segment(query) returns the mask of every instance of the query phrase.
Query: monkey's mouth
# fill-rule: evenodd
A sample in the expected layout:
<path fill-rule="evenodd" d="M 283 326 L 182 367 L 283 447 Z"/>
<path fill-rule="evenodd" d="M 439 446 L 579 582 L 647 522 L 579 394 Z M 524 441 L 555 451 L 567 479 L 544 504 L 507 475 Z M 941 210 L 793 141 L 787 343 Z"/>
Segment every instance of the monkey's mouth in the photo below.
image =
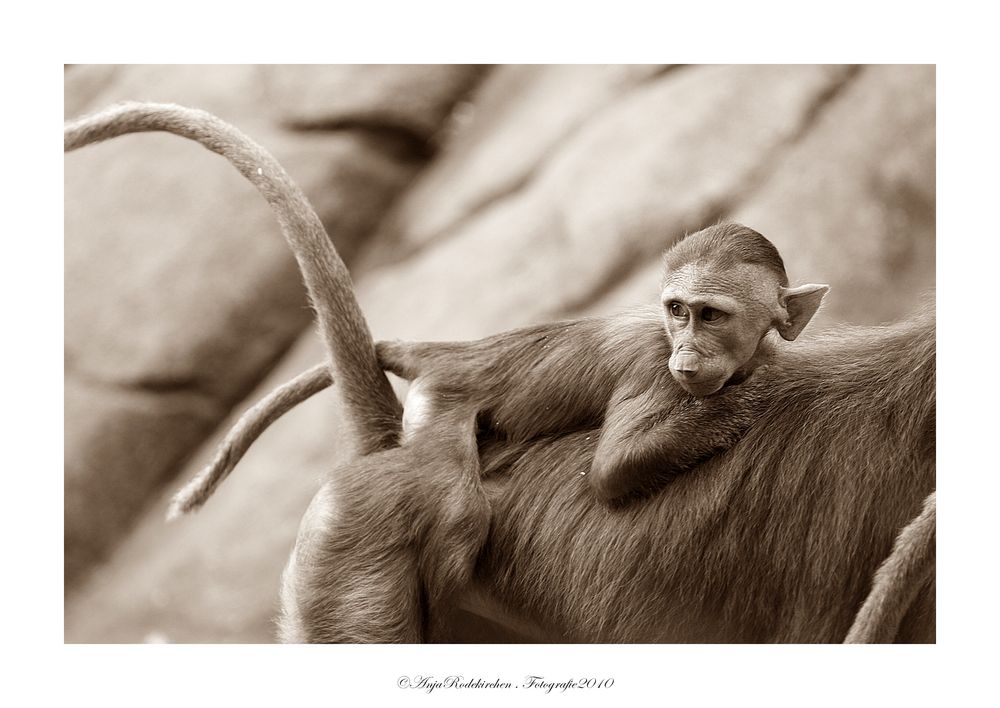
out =
<path fill-rule="evenodd" d="M 719 377 L 698 381 L 687 379 L 675 374 L 674 377 L 682 388 L 691 395 L 698 397 L 705 397 L 713 394 L 717 392 L 727 385 L 730 379 Z"/>

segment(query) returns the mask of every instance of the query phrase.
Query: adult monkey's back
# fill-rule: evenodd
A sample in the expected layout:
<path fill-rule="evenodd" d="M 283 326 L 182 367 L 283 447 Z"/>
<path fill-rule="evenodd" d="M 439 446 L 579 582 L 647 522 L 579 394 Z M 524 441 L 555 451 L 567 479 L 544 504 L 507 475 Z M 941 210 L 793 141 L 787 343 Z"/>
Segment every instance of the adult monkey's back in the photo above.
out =
<path fill-rule="evenodd" d="M 819 340 L 797 344 L 773 366 L 756 374 L 770 377 L 774 403 L 736 447 L 672 481 L 650 499 L 612 510 L 594 502 L 580 475 L 587 470 L 597 437 L 590 430 L 518 447 L 495 443 L 482 449 L 482 463 L 493 514 L 490 536 L 477 568 L 482 613 L 512 616 L 514 626 L 540 626 L 542 638 L 584 641 L 843 642 L 879 568 L 897 538 L 935 488 L 935 328 L 932 305 L 913 320 L 884 328 L 845 328 Z M 934 641 L 934 585 L 918 578 L 917 596 L 900 622 L 896 640 Z"/>
<path fill-rule="evenodd" d="M 228 160 L 256 187 L 272 208 L 302 272 L 330 361 L 332 375 L 338 383 L 354 438 L 358 441 L 359 453 L 364 454 L 395 446 L 400 428 L 401 409 L 386 377 L 377 363 L 370 331 L 356 300 L 348 271 L 307 198 L 272 156 L 242 132 L 208 112 L 170 104 L 126 102 L 66 123 L 64 127 L 64 150 L 68 152 L 87 145 L 131 133 L 159 131 L 171 133 L 197 142 Z"/>

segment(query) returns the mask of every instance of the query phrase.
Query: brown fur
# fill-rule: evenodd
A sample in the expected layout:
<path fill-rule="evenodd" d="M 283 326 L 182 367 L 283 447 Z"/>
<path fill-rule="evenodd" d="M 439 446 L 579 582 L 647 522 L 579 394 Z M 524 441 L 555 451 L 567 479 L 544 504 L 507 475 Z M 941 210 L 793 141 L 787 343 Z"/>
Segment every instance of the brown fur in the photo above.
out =
<path fill-rule="evenodd" d="M 380 361 L 392 371 L 417 380 L 430 389 L 431 409 L 401 449 L 368 455 L 337 470 L 316 505 L 326 511 L 308 512 L 283 584 L 281 634 L 286 641 L 410 641 L 442 637 L 434 622 L 455 592 L 469 585 L 475 560 L 485 542 L 489 523 L 489 506 L 479 480 L 476 420 L 488 420 L 484 435 L 501 435 L 505 441 L 526 441 L 572 429 L 603 425 L 592 468 L 593 476 L 620 486 L 599 491 L 609 499 L 653 482 L 654 473 L 686 467 L 731 444 L 750 424 L 766 399 L 752 378 L 707 399 L 692 398 L 675 382 L 666 366 L 670 351 L 659 312 L 652 310 L 631 315 L 571 321 L 522 329 L 475 342 L 423 344 L 381 343 L 377 348 Z M 426 505 L 425 499 L 442 499 L 437 505 Z M 611 467 L 616 475 L 602 474 Z"/>
<path fill-rule="evenodd" d="M 511 616 L 522 626 L 539 627 L 536 639 L 601 642 L 840 642 L 844 639 L 879 567 L 901 529 L 935 485 L 935 356 L 933 310 L 917 319 L 887 328 L 844 329 L 826 337 L 787 348 L 736 390 L 756 391 L 760 414 L 734 447 L 660 489 L 642 503 L 610 508 L 596 503 L 581 474 L 589 469 L 598 446 L 597 427 L 554 437 L 518 442 L 487 435 L 481 439 L 480 455 L 492 520 L 486 545 L 477 562 L 472 607 L 490 616 Z M 297 548 L 294 576 L 334 574 L 341 560 L 321 556 L 330 538 L 359 530 L 348 524 L 333 529 L 306 515 Z M 919 591 L 892 637 L 898 641 L 934 641 L 933 587 L 917 585 Z M 382 543 L 403 534 L 383 521 Z M 315 504 L 328 509 L 333 501 L 326 495 Z M 327 596 L 323 582 L 312 587 Z"/>
<path fill-rule="evenodd" d="M 468 586 L 476 559 L 485 542 L 491 514 L 480 480 L 476 420 L 488 420 L 484 435 L 502 431 L 506 439 L 527 440 L 567 429 L 599 425 L 609 398 L 614 397 L 612 410 L 629 412 L 620 423 L 604 421 L 605 430 L 628 428 L 634 440 L 602 438 L 613 464 L 631 463 L 631 487 L 644 483 L 669 460 L 684 467 L 731 443 L 753 420 L 756 404 L 765 400 L 750 380 L 703 401 L 689 396 L 674 382 L 665 366 L 668 353 L 660 314 L 653 310 L 625 317 L 591 319 L 524 329 L 475 342 L 403 346 L 403 357 L 390 367 L 393 371 L 420 371 L 418 378 L 431 386 L 434 410 L 401 448 L 369 455 L 337 469 L 317 503 L 319 510 L 307 514 L 283 584 L 281 634 L 286 641 L 413 641 L 444 637 L 435 622 L 455 592 Z M 633 417 L 632 399 L 639 398 L 651 390 L 654 398 L 640 404 L 648 409 Z M 542 389 L 551 405 L 533 415 Z M 377 348 L 382 362 L 399 345 L 389 344 Z M 583 373 L 594 385 L 579 386 Z M 301 379 L 318 384 L 318 373 Z M 623 392 L 621 382 L 636 386 Z"/>
<path fill-rule="evenodd" d="M 932 310 L 916 320 L 887 328 L 845 329 L 828 337 L 791 346 L 755 376 L 771 403 L 733 448 L 677 478 L 643 503 L 616 509 L 595 505 L 578 475 L 587 469 L 596 447 L 595 431 L 581 431 L 549 440 L 518 444 L 494 442 L 481 448 L 481 461 L 493 512 L 489 541 L 476 569 L 480 586 L 498 606 L 541 626 L 548 636 L 577 641 L 842 642 L 882 560 L 887 557 L 897 534 L 935 486 L 935 342 Z M 900 634 L 918 639 L 934 621 L 931 613 L 910 618 L 924 627 L 901 626 Z"/>
<path fill-rule="evenodd" d="M 783 260 L 775 246 L 757 231 L 736 223 L 721 223 L 679 241 L 664 254 L 664 272 L 674 271 L 689 263 L 702 264 L 714 270 L 725 270 L 741 264 L 751 263 L 763 266 L 777 276 L 781 286 L 789 286 Z"/>
<path fill-rule="evenodd" d="M 614 316 L 553 323 L 507 332 L 475 342 L 433 343 L 377 343 L 378 358 L 385 368 L 406 378 L 415 378 L 430 390 L 431 418 L 455 405 L 470 404 L 480 411 L 490 428 L 506 441 L 522 442 L 579 429 L 594 429 L 593 439 L 598 440 L 587 480 L 602 499 L 614 500 L 656 484 L 665 475 L 681 471 L 731 445 L 752 421 L 763 399 L 758 388 L 747 381 L 700 400 L 686 393 L 672 377 L 666 365 L 670 352 L 659 311 L 651 309 Z"/>
<path fill-rule="evenodd" d="M 855 619 L 844 643 L 891 643 L 899 634 L 900 626 L 913 607 L 919 593 L 933 594 L 936 553 L 936 494 L 932 493 L 925 501 L 922 513 L 904 529 L 897 538 L 892 552 L 876 573 L 872 589 Z"/>
<path fill-rule="evenodd" d="M 934 488 L 935 414 L 934 322 L 931 308 L 918 319 L 888 328 L 844 329 L 826 337 L 781 350 L 748 380 L 702 402 L 734 394 L 746 397 L 756 417 L 746 434 L 729 450 L 663 488 L 643 503 L 608 509 L 596 504 L 582 478 L 598 453 L 600 431 L 595 422 L 572 434 L 531 439 L 541 425 L 561 426 L 574 411 L 542 411 L 518 438 L 515 415 L 505 437 L 496 435 L 503 422 L 481 439 L 480 454 L 493 518 L 488 543 L 477 564 L 478 593 L 485 593 L 499 609 L 493 616 L 512 611 L 523 624 L 540 626 L 548 638 L 588 641 L 838 642 L 844 640 L 876 570 L 921 499 Z M 917 581 L 892 622 L 876 619 L 876 625 L 891 627 L 886 638 L 914 641 L 933 640 L 933 591 Z M 508 346 L 499 360 L 517 368 L 519 338 L 506 338 L 485 346 Z M 464 365 L 462 356 L 475 356 L 464 343 L 448 354 L 453 382 Z M 491 416 L 494 422 L 506 420 L 503 406 L 519 403 L 505 396 Z M 635 340 L 635 355 L 650 351 L 649 341 Z M 654 338 L 656 317 L 649 314 L 647 334 Z M 312 546 L 308 532 L 300 540 L 301 551 Z M 526 330 L 542 336 L 552 332 L 546 327 Z M 527 397 L 535 381 L 520 387 Z M 485 389 L 505 384 L 486 380 Z"/>
<path fill-rule="evenodd" d="M 438 621 L 460 593 L 470 584 L 476 559 L 485 542 L 491 515 L 480 477 L 474 413 L 454 410 L 445 415 L 402 447 L 361 457 L 334 470 L 305 517 L 282 583 L 280 637 L 285 642 L 412 642 L 448 639 L 447 632 Z"/>

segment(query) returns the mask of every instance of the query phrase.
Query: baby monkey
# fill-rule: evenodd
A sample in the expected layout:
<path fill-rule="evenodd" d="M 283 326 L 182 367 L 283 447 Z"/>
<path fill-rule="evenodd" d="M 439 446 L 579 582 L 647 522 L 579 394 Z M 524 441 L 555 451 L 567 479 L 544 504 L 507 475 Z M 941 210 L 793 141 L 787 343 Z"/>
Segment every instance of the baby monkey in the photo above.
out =
<path fill-rule="evenodd" d="M 601 429 L 588 482 L 604 500 L 619 499 L 643 488 L 663 473 L 680 471 L 731 446 L 745 431 L 767 400 L 762 390 L 744 383 L 755 369 L 768 361 L 773 345 L 768 335 L 773 328 L 785 340 L 794 340 L 816 312 L 829 287 L 811 284 L 789 289 L 783 262 L 776 248 L 760 233 L 732 223 L 713 226 L 682 239 L 665 254 L 660 309 L 546 324 L 515 330 L 472 342 L 448 343 L 379 342 L 375 350 L 384 369 L 413 382 L 404 407 L 404 436 L 418 435 L 421 427 L 443 409 L 471 404 L 499 435 L 515 442 L 600 425 Z"/>
<path fill-rule="evenodd" d="M 750 375 L 771 358 L 775 344 L 772 329 L 785 340 L 795 340 L 818 309 L 829 286 L 810 284 L 791 288 L 778 249 L 758 232 L 738 224 L 724 222 L 687 236 L 665 252 L 660 307 L 601 317 L 579 319 L 527 327 L 468 342 L 379 342 L 375 347 L 382 368 L 412 382 L 404 407 L 404 445 L 441 418 L 444 413 L 475 418 L 503 439 L 519 442 L 589 427 L 601 428 L 588 481 L 601 500 L 612 501 L 646 489 L 667 474 L 681 471 L 728 448 L 740 438 L 770 400 L 766 385 Z M 226 439 L 212 464 L 177 495 L 174 508 L 184 512 L 201 504 L 265 427 L 287 410 L 332 383 L 327 367 L 319 365 L 282 387 L 252 409 Z M 441 460 L 452 454 L 442 445 Z"/>

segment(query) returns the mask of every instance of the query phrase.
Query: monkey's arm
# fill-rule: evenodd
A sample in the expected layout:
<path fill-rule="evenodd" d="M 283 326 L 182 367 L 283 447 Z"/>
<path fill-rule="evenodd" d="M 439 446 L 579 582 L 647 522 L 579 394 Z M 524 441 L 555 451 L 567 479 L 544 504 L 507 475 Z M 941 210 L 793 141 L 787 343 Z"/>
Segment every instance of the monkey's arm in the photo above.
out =
<path fill-rule="evenodd" d="M 380 367 L 407 380 L 439 373 L 443 380 L 457 380 L 463 385 L 478 380 L 486 370 L 490 375 L 515 378 L 525 369 L 538 366 L 539 362 L 551 359 L 553 354 L 564 352 L 575 353 L 593 340 L 596 319 L 557 321 L 510 330 L 477 340 L 451 341 L 409 342 L 396 340 L 376 342 L 376 354 Z"/>
<path fill-rule="evenodd" d="M 728 387 L 711 397 L 695 398 L 677 390 L 672 383 L 663 381 L 636 395 L 626 391 L 616 392 L 609 404 L 591 470 L 590 484 L 601 498 L 608 501 L 619 499 L 643 488 L 664 475 L 683 471 L 706 459 L 731 447 L 746 431 L 768 401 L 761 379 L 755 376 L 739 385 Z"/>
<path fill-rule="evenodd" d="M 470 358 L 477 350 L 482 348 L 479 342 L 412 342 L 393 340 L 376 342 L 376 356 L 380 367 L 384 370 L 410 381 L 427 374 L 434 370 L 444 368 L 457 373 L 460 363 Z"/>
<path fill-rule="evenodd" d="M 323 363 L 316 365 L 272 391 L 244 413 L 219 445 L 211 462 L 174 496 L 168 510 L 168 520 L 200 508 L 232 470 L 255 440 L 275 421 L 298 404 L 331 385 L 333 380 L 328 364 Z"/>

